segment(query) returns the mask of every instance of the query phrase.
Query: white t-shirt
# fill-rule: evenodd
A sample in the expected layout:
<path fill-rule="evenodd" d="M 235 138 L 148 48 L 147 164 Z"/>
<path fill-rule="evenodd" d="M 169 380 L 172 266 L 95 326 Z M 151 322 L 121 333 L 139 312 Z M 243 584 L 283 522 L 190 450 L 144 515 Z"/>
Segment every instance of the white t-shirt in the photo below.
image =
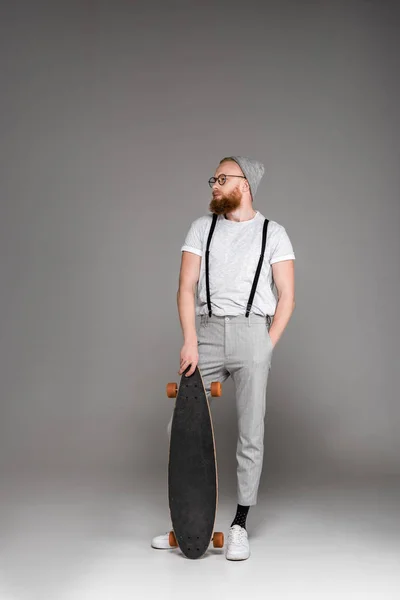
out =
<path fill-rule="evenodd" d="M 235 316 L 246 313 L 247 306 L 262 247 L 262 234 L 265 217 L 257 210 L 256 215 L 250 220 L 239 222 L 226 219 L 224 215 L 218 215 L 209 250 L 209 273 L 210 295 L 212 313 L 218 316 Z M 275 314 L 277 300 L 273 292 L 274 285 L 271 265 L 282 260 L 295 259 L 293 248 L 285 228 L 274 220 L 269 220 L 264 258 L 257 287 L 250 312 L 263 316 Z M 208 314 L 205 274 L 205 257 L 207 242 L 213 215 L 209 213 L 193 221 L 187 235 L 181 250 L 194 253 L 202 257 L 199 280 L 197 285 L 196 316 Z"/>

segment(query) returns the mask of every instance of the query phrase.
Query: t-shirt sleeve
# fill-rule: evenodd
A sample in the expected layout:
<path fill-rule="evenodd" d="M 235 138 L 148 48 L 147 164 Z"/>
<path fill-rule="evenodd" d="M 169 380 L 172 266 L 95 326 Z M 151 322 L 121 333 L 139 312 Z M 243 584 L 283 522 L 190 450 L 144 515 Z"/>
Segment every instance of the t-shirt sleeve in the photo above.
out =
<path fill-rule="evenodd" d="M 270 255 L 270 265 L 280 261 L 291 259 L 295 259 L 295 256 L 291 242 L 285 229 L 282 225 L 277 232 L 273 237 Z"/>
<path fill-rule="evenodd" d="M 181 248 L 181 252 L 186 251 L 202 256 L 203 254 L 203 230 L 201 221 L 202 220 L 198 219 L 192 223 L 186 237 L 183 245 Z"/>

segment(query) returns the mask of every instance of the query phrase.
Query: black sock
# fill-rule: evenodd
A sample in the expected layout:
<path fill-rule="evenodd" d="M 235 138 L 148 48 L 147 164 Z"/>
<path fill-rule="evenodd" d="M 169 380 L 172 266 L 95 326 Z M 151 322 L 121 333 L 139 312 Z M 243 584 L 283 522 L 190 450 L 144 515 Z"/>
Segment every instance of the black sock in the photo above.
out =
<path fill-rule="evenodd" d="M 236 515 L 231 525 L 231 527 L 236 524 L 237 524 L 246 529 L 246 520 L 248 512 L 250 507 L 249 506 L 245 506 L 238 504 L 237 506 L 237 510 Z"/>

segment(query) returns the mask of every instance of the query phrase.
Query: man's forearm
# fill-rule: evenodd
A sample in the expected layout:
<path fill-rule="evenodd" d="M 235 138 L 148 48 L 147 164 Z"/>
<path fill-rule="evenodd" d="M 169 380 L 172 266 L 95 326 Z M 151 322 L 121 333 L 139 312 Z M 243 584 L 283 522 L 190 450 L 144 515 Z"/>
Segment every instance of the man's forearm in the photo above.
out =
<path fill-rule="evenodd" d="M 274 347 L 280 338 L 290 319 L 295 307 L 295 302 L 292 295 L 286 294 L 288 295 L 282 294 L 278 300 L 273 321 L 270 328 L 269 333 Z"/>
<path fill-rule="evenodd" d="M 177 299 L 178 311 L 184 339 L 184 343 L 197 344 L 197 336 L 195 320 L 195 294 L 192 290 L 184 289 L 179 289 L 177 293 Z"/>

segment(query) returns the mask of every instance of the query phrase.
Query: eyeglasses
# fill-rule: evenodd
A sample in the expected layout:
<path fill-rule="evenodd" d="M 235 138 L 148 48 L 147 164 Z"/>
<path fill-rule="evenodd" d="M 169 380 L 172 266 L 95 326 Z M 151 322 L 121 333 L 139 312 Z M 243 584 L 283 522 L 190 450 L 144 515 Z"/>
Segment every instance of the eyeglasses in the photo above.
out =
<path fill-rule="evenodd" d="M 212 187 L 215 183 L 217 180 L 219 185 L 224 185 L 227 177 L 237 177 L 246 178 L 245 176 L 233 175 L 220 174 L 217 178 L 215 177 L 211 177 L 208 181 L 210 187 Z"/>

